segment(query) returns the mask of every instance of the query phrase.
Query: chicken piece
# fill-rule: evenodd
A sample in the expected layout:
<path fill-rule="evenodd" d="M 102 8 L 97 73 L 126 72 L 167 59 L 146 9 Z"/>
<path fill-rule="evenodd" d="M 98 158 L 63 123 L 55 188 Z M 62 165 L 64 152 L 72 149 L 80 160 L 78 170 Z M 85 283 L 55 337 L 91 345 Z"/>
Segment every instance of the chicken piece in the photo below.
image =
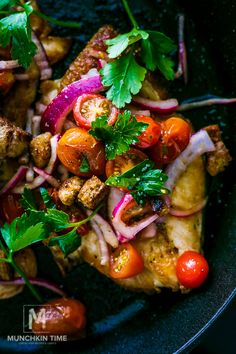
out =
<path fill-rule="evenodd" d="M 26 73 L 30 76 L 30 80 L 20 81 L 16 82 L 13 87 L 8 94 L 4 97 L 3 104 L 1 108 L 3 115 L 18 126 L 24 128 L 26 124 L 27 118 L 27 112 L 30 107 L 34 101 L 36 96 L 39 73 L 37 65 L 36 65 L 33 60 L 29 68 Z"/>
<path fill-rule="evenodd" d="M 52 29 L 48 23 L 49 22 L 45 20 L 38 16 L 33 13 L 30 16 L 30 22 L 32 30 L 34 31 L 36 35 L 40 37 L 40 39 L 46 37 L 52 30 Z M 36 1 L 35 0 L 31 0 L 31 3 L 30 3 L 34 10 L 39 11 L 40 11 L 39 7 Z"/>
<path fill-rule="evenodd" d="M 108 189 L 105 185 L 98 177 L 94 176 L 93 176 L 85 182 L 80 191 L 78 195 L 78 201 L 82 203 L 85 207 L 92 210 L 95 209 L 98 204 L 104 199 L 107 194 Z"/>
<path fill-rule="evenodd" d="M 187 250 L 201 251 L 202 227 L 202 211 L 186 218 L 180 218 L 168 215 L 164 223 L 159 225 L 157 235 L 153 238 L 143 239 L 138 237 L 131 242 L 139 251 L 144 261 L 144 268 L 143 272 L 136 276 L 128 279 L 114 280 L 120 285 L 131 290 L 142 291 L 149 293 L 155 291 L 159 292 L 161 288 L 166 287 L 174 291 L 181 290 L 183 293 L 189 291 L 178 283 L 176 275 L 176 264 L 178 256 Z M 174 206 L 180 208 L 187 209 L 192 207 L 199 201 L 205 197 L 205 176 L 204 165 L 202 159 L 198 158 L 191 164 L 177 182 L 172 197 Z M 91 230 L 89 234 L 83 237 L 80 251 L 84 260 L 96 268 L 105 275 L 109 276 L 109 265 L 101 266 L 101 255 L 98 240 L 96 234 Z"/>
<path fill-rule="evenodd" d="M 109 25 L 101 27 L 88 43 L 84 49 L 77 57 L 66 72 L 61 81 L 61 89 L 62 89 L 69 84 L 75 81 L 80 79 L 81 75 L 85 74 L 92 68 L 98 68 L 98 58 L 94 57 L 94 53 L 101 52 L 106 52 L 106 47 L 105 40 L 110 39 L 116 36 L 117 34 L 113 27 Z"/>
<path fill-rule="evenodd" d="M 14 76 L 11 70 L 7 70 L 9 71 L 4 71 L 0 72 L 0 94 L 5 95 L 7 94 L 12 87 L 15 81 L 15 80 Z"/>
<path fill-rule="evenodd" d="M 41 39 L 41 42 L 43 46 L 50 64 L 54 64 L 63 59 L 68 52 L 70 48 L 71 44 L 71 39 L 52 36 L 48 36 Z"/>
<path fill-rule="evenodd" d="M 37 274 L 37 264 L 35 255 L 32 249 L 31 248 L 27 248 L 17 252 L 14 256 L 14 258 L 19 267 L 23 270 L 28 277 L 35 277 Z M 4 299 L 12 297 L 19 293 L 23 290 L 24 285 L 0 285 L 0 299 Z M 19 276 L 20 275 L 15 272 L 13 277 L 11 272 L 13 271 L 9 272 L 10 276 L 9 279 L 4 278 L 6 279 L 3 280 L 8 280 L 13 279 L 19 277 Z M 0 274 L 0 278 L 3 279 L 1 272 Z M 3 256 L 2 254 L 1 257 Z"/>
<path fill-rule="evenodd" d="M 70 206 L 74 203 L 79 192 L 84 183 L 84 180 L 76 176 L 74 176 L 72 177 L 67 179 L 63 182 L 58 191 L 58 196 L 61 201 L 64 205 Z"/>
<path fill-rule="evenodd" d="M 45 106 L 46 109 L 46 107 L 57 95 L 59 91 L 60 85 L 60 80 L 46 80 L 42 82 L 40 86 L 40 90 L 42 94 L 42 96 L 39 102 L 39 104 L 41 104 Z M 36 107 L 37 109 L 39 108 L 37 107 Z"/>
<path fill-rule="evenodd" d="M 0 159 L 10 158 L 14 158 L 19 156 L 27 149 L 30 139 L 30 135 L 26 132 L 20 128 L 11 123 L 8 119 L 1 117 L 0 118 Z"/>
<path fill-rule="evenodd" d="M 215 146 L 215 151 L 207 153 L 207 170 L 211 176 L 215 176 L 219 173 L 222 172 L 232 159 L 230 155 L 229 151 L 222 140 L 220 128 L 218 125 L 211 125 L 209 126 L 204 128 L 207 132 L 212 140 Z"/>
<path fill-rule="evenodd" d="M 37 167 L 41 168 L 46 167 L 48 163 L 51 155 L 51 147 L 50 140 L 52 136 L 50 132 L 46 132 L 46 133 L 41 134 L 31 140 L 30 145 L 30 152 L 34 162 Z"/>

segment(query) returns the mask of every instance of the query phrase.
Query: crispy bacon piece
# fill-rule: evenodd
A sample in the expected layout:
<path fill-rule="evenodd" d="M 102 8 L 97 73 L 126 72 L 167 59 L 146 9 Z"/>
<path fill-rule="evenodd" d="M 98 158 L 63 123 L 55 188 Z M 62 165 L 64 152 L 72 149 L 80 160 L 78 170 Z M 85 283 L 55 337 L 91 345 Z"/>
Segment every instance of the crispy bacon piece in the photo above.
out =
<path fill-rule="evenodd" d="M 204 128 L 207 132 L 211 138 L 215 146 L 216 150 L 212 152 L 207 153 L 207 170 L 211 176 L 215 176 L 220 172 L 222 172 L 232 159 L 230 155 L 229 151 L 226 147 L 223 141 L 222 142 L 220 127 L 217 125 L 211 125 Z"/>
<path fill-rule="evenodd" d="M 94 52 L 95 52 L 101 56 L 105 55 L 106 49 L 105 40 L 115 37 L 117 34 L 113 27 L 109 25 L 101 27 L 88 43 L 84 49 L 77 57 L 66 72 L 61 81 L 61 89 L 67 85 L 75 81 L 80 79 L 81 75 L 85 74 L 92 68 L 98 68 L 98 59 L 100 58 L 95 57 Z"/>

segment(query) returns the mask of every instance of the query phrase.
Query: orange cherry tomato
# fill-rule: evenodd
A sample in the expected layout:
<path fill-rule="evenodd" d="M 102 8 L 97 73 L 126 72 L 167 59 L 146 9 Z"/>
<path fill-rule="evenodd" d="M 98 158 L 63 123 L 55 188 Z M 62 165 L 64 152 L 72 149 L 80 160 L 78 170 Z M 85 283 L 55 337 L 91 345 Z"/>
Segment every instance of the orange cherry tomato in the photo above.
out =
<path fill-rule="evenodd" d="M 113 106 L 111 101 L 100 95 L 96 94 L 84 94 L 79 96 L 75 104 L 73 111 L 74 117 L 78 125 L 87 129 L 91 129 L 91 124 L 97 117 L 104 116 L 108 116 L 108 125 L 112 125 L 116 122 L 118 115 L 118 109 L 114 106 Z"/>
<path fill-rule="evenodd" d="M 85 328 L 86 322 L 86 310 L 84 305 L 80 301 L 73 299 L 61 298 L 59 299 L 53 300 L 42 306 L 38 309 L 36 319 L 33 320 L 32 327 L 32 331 L 36 334 L 43 333 L 47 333 L 51 335 L 67 335 L 71 339 L 81 338 L 81 331 Z"/>
<path fill-rule="evenodd" d="M 164 164 L 167 164 L 173 161 L 187 146 L 189 142 L 191 135 L 191 127 L 186 121 L 181 118 L 177 117 L 172 117 L 161 123 L 162 128 L 160 140 L 157 143 L 157 144 L 150 148 L 150 155 L 151 159 L 155 162 L 158 167 L 160 167 Z"/>
<path fill-rule="evenodd" d="M 148 148 L 156 144 L 158 141 L 160 137 L 161 133 L 161 125 L 150 117 L 144 116 L 136 116 L 136 121 L 141 122 L 148 124 L 148 127 L 142 133 L 138 138 L 139 142 L 134 145 L 136 146 L 143 149 Z"/>
<path fill-rule="evenodd" d="M 196 288 L 202 285 L 206 279 L 209 271 L 209 267 L 207 261 L 202 255 L 197 252 L 193 251 L 186 251 L 178 258 L 176 267 L 176 271 L 177 277 L 180 283 L 184 286 L 188 288 Z"/>
<path fill-rule="evenodd" d="M 20 217 L 23 213 L 24 211 L 20 203 L 21 196 L 17 194 L 13 194 L 11 193 L 6 195 L 2 195 L 0 201 L 0 217 L 5 221 L 10 224 L 15 218 Z"/>
<path fill-rule="evenodd" d="M 58 157 L 64 166 L 72 173 L 79 176 L 91 177 L 93 175 L 99 176 L 104 174 L 105 166 L 105 151 L 103 143 L 96 140 L 93 136 L 89 134 L 87 130 L 77 127 L 79 128 L 72 128 L 66 131 L 58 143 L 58 147 L 57 151 Z M 80 167 L 84 159 L 88 162 L 89 168 L 89 172 L 81 172 Z"/>
<path fill-rule="evenodd" d="M 125 243 L 125 244 L 119 246 L 110 257 L 110 276 L 115 279 L 124 279 L 132 277 L 142 272 L 144 265 L 143 260 L 141 256 L 134 246 L 129 243 Z"/>
<path fill-rule="evenodd" d="M 129 151 L 121 155 L 116 156 L 114 160 L 109 160 L 106 164 L 106 174 L 107 178 L 113 174 L 118 175 L 122 174 L 128 170 L 132 168 L 141 162 L 147 159 L 148 159 L 147 155 L 141 151 L 138 150 L 132 147 Z"/>

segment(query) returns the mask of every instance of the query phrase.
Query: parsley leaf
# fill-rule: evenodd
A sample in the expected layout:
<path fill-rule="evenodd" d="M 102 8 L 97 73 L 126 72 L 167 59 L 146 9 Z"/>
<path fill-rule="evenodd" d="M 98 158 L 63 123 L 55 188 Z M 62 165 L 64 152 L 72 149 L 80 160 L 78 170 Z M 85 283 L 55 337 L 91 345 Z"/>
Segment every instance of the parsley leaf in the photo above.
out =
<path fill-rule="evenodd" d="M 141 45 L 142 48 L 141 53 L 142 59 L 146 66 L 148 70 L 154 71 L 157 67 L 169 81 L 174 79 L 174 71 L 173 69 L 174 63 L 171 58 L 167 56 L 170 52 L 176 49 L 176 47 L 171 39 L 162 33 L 155 31 L 146 31 L 149 35 L 148 39 L 143 39 Z"/>
<path fill-rule="evenodd" d="M 137 94 L 140 90 L 146 73 L 146 69 L 139 65 L 135 59 L 132 50 L 127 55 L 120 58 L 112 62 L 105 65 L 100 72 L 102 76 L 102 82 L 104 86 L 111 86 L 107 92 L 107 98 L 112 101 L 114 105 L 120 108 L 124 107 L 126 103 L 130 103 L 133 95 Z"/>
<path fill-rule="evenodd" d="M 49 246 L 53 246 L 58 245 L 63 252 L 65 257 L 76 250 L 80 245 L 81 243 L 81 239 L 77 233 L 76 228 L 75 228 L 63 236 L 60 236 L 51 238 L 49 242 Z"/>
<path fill-rule="evenodd" d="M 11 43 L 12 47 L 11 52 L 12 59 L 18 59 L 19 63 L 25 68 L 27 68 L 31 62 L 32 58 L 36 53 L 37 47 L 32 41 L 31 36 L 31 29 L 29 19 L 29 15 L 33 8 L 28 5 L 25 9 L 25 12 L 20 12 L 12 14 L 0 20 L 0 46 L 5 47 Z"/>
<path fill-rule="evenodd" d="M 45 217 L 48 222 L 49 224 L 50 222 L 50 227 L 55 231 L 59 231 L 64 229 L 67 228 L 70 223 L 69 219 L 69 215 L 61 210 L 53 209 L 47 209 L 47 212 L 45 213 Z"/>
<path fill-rule="evenodd" d="M 80 167 L 80 172 L 85 173 L 89 172 L 90 171 L 90 167 L 88 159 L 84 156 L 83 155 L 82 161 Z"/>
<path fill-rule="evenodd" d="M 106 185 L 118 187 L 124 187 L 129 189 L 136 202 L 142 205 L 145 203 L 145 197 L 153 197 L 169 193 L 169 190 L 165 187 L 165 183 L 167 180 L 167 175 L 158 169 L 154 169 L 155 165 L 152 161 L 148 160 L 144 160 L 144 161 L 135 166 L 124 173 L 118 176 L 113 175 L 108 178 L 105 183 Z"/>
<path fill-rule="evenodd" d="M 131 111 L 126 111 L 122 114 L 119 114 L 118 118 L 116 122 L 113 126 L 108 125 L 108 118 L 105 116 L 98 117 L 92 124 L 92 129 L 88 132 L 96 138 L 96 139 L 101 140 L 105 143 L 106 157 L 109 160 L 115 159 L 116 155 L 120 155 L 126 152 L 130 149 L 130 145 L 134 144 L 138 142 L 138 136 L 146 129 L 148 125 L 142 122 L 138 122 L 134 116 L 131 116 Z"/>
<path fill-rule="evenodd" d="M 147 39 L 149 35 L 146 31 L 141 30 L 137 28 L 133 28 L 130 32 L 120 35 L 114 38 L 110 39 L 105 42 L 108 46 L 107 53 L 108 51 L 109 57 L 110 58 L 115 58 L 119 56 L 128 46 L 140 40 L 141 39 Z"/>
<path fill-rule="evenodd" d="M 34 243 L 42 240 L 47 237 L 47 233 L 44 226 L 44 222 L 38 222 L 37 214 L 31 212 L 28 216 L 25 212 L 21 217 L 16 218 L 10 225 L 5 223 L 1 230 L 2 235 L 10 251 L 14 252 L 22 249 Z"/>
<path fill-rule="evenodd" d="M 56 207 L 52 200 L 52 199 L 49 194 L 46 188 L 41 187 L 40 189 L 40 193 L 44 203 L 47 209 L 48 208 L 55 209 Z"/>
<path fill-rule="evenodd" d="M 30 189 L 26 188 L 25 187 L 20 202 L 22 206 L 25 210 L 37 210 L 37 208 L 34 197 L 33 193 Z"/>

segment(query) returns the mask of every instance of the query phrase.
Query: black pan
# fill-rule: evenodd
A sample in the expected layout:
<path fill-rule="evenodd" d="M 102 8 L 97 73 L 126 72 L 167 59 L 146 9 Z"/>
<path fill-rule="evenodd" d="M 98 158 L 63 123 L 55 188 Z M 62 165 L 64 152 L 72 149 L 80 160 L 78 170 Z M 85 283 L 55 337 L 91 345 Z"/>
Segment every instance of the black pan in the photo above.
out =
<path fill-rule="evenodd" d="M 58 345 L 23 344 L 6 342 L 7 335 L 22 335 L 22 304 L 33 304 L 34 300 L 26 289 L 23 293 L 11 299 L 0 302 L 0 331 L 1 337 L 0 346 L 2 353 L 19 351 L 57 353 L 120 353 L 124 354 L 137 353 L 177 353 L 190 350 L 215 319 L 220 315 L 235 295 L 236 277 L 235 257 L 236 253 L 236 184 L 236 170 L 234 161 L 227 170 L 213 181 L 209 179 L 209 190 L 210 196 L 205 215 L 205 253 L 211 268 L 209 279 L 203 287 L 186 295 L 175 294 L 167 291 L 151 296 L 129 292 L 120 288 L 88 266 L 83 264 L 71 272 L 64 281 L 65 288 L 69 294 L 75 296 L 85 303 L 88 310 L 88 338 L 80 342 L 66 343 Z M 130 2 L 139 23 L 143 26 L 162 30 L 176 39 L 176 14 L 183 11 L 186 15 L 186 31 L 190 80 L 186 88 L 181 80 L 170 87 L 171 94 L 181 100 L 191 97 L 210 93 L 228 96 L 236 96 L 236 8 L 233 0 L 191 0 L 174 1 L 168 0 L 138 0 Z M 74 37 L 74 46 L 66 61 L 55 68 L 55 77 L 59 77 L 93 33 L 103 24 L 112 23 L 123 32 L 130 27 L 119 0 L 82 1 L 68 0 L 41 0 L 40 4 L 46 13 L 59 18 L 82 21 L 82 30 L 54 29 L 61 35 Z M 224 139 L 235 158 L 236 108 L 232 106 L 223 107 L 217 106 L 189 112 L 186 116 L 191 119 L 195 127 L 199 128 L 207 124 L 219 123 L 223 131 Z M 47 252 L 37 245 L 36 249 L 41 275 L 60 282 L 59 273 Z M 45 297 L 49 298 L 51 294 L 44 292 Z"/>

